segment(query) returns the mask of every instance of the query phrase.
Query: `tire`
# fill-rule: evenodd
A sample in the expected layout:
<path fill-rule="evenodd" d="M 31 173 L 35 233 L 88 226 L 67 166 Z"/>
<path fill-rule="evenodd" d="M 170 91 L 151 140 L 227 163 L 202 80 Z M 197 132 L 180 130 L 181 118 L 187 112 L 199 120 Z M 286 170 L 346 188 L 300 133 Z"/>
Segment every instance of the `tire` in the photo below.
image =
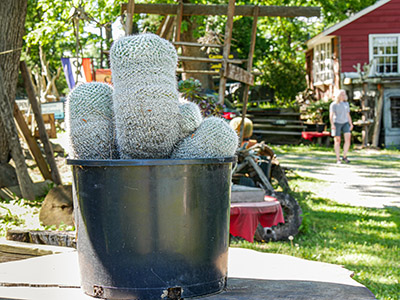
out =
<path fill-rule="evenodd" d="M 277 225 L 270 228 L 266 227 L 266 229 L 259 224 L 256 230 L 255 237 L 256 240 L 262 242 L 286 240 L 291 236 L 295 236 L 298 232 L 302 221 L 302 211 L 297 201 L 290 195 L 286 193 L 276 192 L 275 196 L 280 203 L 282 207 L 285 223 L 281 223 Z"/>

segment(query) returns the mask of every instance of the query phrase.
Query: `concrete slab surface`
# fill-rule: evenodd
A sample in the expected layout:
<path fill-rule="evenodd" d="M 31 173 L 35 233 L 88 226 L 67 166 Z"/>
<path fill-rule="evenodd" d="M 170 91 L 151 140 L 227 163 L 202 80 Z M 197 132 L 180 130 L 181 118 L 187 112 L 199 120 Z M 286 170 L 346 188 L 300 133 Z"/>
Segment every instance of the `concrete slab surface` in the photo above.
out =
<path fill-rule="evenodd" d="M 375 300 L 374 295 L 365 287 L 350 278 L 352 272 L 336 265 L 305 260 L 285 255 L 262 253 L 252 250 L 237 248 L 230 248 L 229 257 L 229 265 L 227 290 L 219 294 L 201 298 L 205 300 L 234 300 L 239 299 L 268 300 L 273 299 L 322 300 Z M 0 264 L 0 299 L 39 300 L 85 300 L 93 298 L 84 294 L 79 287 L 80 279 L 77 252 L 75 251 L 10 262 Z"/>

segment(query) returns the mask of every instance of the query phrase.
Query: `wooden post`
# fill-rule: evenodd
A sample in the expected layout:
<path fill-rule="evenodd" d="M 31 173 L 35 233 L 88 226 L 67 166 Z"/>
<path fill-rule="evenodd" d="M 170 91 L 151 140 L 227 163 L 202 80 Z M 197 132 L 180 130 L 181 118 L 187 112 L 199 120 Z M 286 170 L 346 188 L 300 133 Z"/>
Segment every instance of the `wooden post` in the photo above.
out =
<path fill-rule="evenodd" d="M 179 0 L 179 3 L 177 7 L 177 14 L 175 22 L 176 22 L 176 28 L 174 41 L 177 42 L 181 41 L 180 40 L 181 30 L 182 19 L 183 13 L 183 0 Z"/>
<path fill-rule="evenodd" d="M 384 92 L 384 88 L 382 84 L 378 84 L 378 89 L 380 93 L 379 96 L 376 108 L 375 125 L 373 133 L 372 146 L 374 147 L 378 147 L 379 141 L 380 132 L 381 128 L 381 124 L 383 107 Z"/>
<path fill-rule="evenodd" d="M 247 66 L 247 71 L 251 73 L 253 62 L 253 57 L 255 48 L 256 38 L 257 28 L 257 24 L 259 12 L 259 8 L 260 7 L 256 6 L 254 8 L 253 23 L 252 25 L 251 40 L 248 59 Z M 250 87 L 250 85 L 246 83 L 244 90 L 243 98 L 242 119 L 240 126 L 240 141 L 239 145 L 241 145 L 243 141 L 244 137 L 244 130 L 245 118 L 247 111 L 248 95 Z"/>
<path fill-rule="evenodd" d="M 50 167 L 51 171 L 51 177 L 52 181 L 56 184 L 62 184 L 61 177 L 59 173 L 58 168 L 56 162 L 54 158 L 54 154 L 53 149 L 50 143 L 43 119 L 37 99 L 34 92 L 33 85 L 30 79 L 27 66 L 25 61 L 20 61 L 20 68 L 23 80 L 28 97 L 31 104 L 32 109 L 34 113 L 41 141 L 42 141 L 48 163 Z"/>
<path fill-rule="evenodd" d="M 362 127 L 362 147 L 366 147 L 368 144 L 368 126 L 366 125 L 367 119 L 364 111 L 365 111 L 366 106 L 365 103 L 367 95 L 368 83 L 364 82 L 363 83 L 363 94 L 361 98 L 362 119 L 363 124 Z"/>
<path fill-rule="evenodd" d="M 32 136 L 28 126 L 26 123 L 24 118 L 16 103 L 14 103 L 14 117 L 23 136 L 30 149 L 30 152 L 34 158 L 41 173 L 44 179 L 53 180 L 49 170 L 46 162 L 42 155 L 42 153 L 37 143 L 36 139 Z"/>
<path fill-rule="evenodd" d="M 232 34 L 233 21 L 233 17 L 235 12 L 235 0 L 229 0 L 227 15 L 227 20 L 225 30 L 225 34 L 223 52 L 223 58 L 221 70 L 221 75 L 219 87 L 219 103 L 222 104 L 224 103 L 225 91 L 227 78 L 226 75 L 228 65 L 228 61 L 230 50 Z"/>
<path fill-rule="evenodd" d="M 131 35 L 132 34 L 133 26 L 133 21 L 134 9 L 135 5 L 134 0 L 129 0 L 127 7 L 126 21 L 125 24 L 125 36 Z"/>
<path fill-rule="evenodd" d="M 29 176 L 22 149 L 20 144 L 18 135 L 15 124 L 13 120 L 13 114 L 11 109 L 10 100 L 8 96 L 5 92 L 3 73 L 2 68 L 0 68 L 0 117 L 5 130 L 6 136 L 9 142 L 12 157 L 16 167 L 16 172 L 18 181 L 21 191 L 22 196 L 26 199 L 31 200 L 35 199 L 33 184 L 31 179 Z"/>

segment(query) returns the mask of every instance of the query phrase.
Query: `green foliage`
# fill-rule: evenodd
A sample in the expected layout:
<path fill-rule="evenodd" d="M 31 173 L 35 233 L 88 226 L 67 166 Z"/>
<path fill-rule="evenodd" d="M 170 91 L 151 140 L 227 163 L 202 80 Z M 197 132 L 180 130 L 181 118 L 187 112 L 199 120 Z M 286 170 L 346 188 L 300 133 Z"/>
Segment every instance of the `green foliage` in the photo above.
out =
<path fill-rule="evenodd" d="M 262 72 L 261 80 L 275 91 L 276 101 L 281 102 L 281 106 L 288 106 L 284 104 L 294 104 L 295 96 L 306 88 L 305 74 L 304 65 L 300 62 L 292 60 L 283 60 L 267 57 L 263 62 L 258 65 Z"/>
<path fill-rule="evenodd" d="M 257 84 L 268 85 L 276 90 L 276 96 L 282 105 L 290 106 L 296 94 L 305 88 L 304 58 L 305 42 L 325 28 L 345 19 L 351 15 L 368 6 L 374 4 L 375 0 L 361 1 L 357 0 L 343 1 L 313 0 L 267 0 L 263 1 L 249 0 L 237 0 L 236 5 L 254 4 L 262 5 L 301 6 L 321 6 L 322 18 L 299 18 L 265 17 L 259 18 L 256 45 L 254 56 L 254 66 L 264 74 L 257 79 Z M 79 55 L 100 57 L 100 42 L 105 45 L 105 50 L 109 49 L 112 41 L 105 33 L 105 29 L 116 20 L 120 13 L 120 4 L 128 1 L 124 0 L 90 0 L 86 1 L 76 0 L 29 0 L 26 22 L 26 31 L 24 51 L 28 57 L 30 66 L 39 65 L 38 46 L 41 45 L 49 60 L 51 70 L 56 70 L 60 65 L 60 57 L 65 56 L 76 56 L 76 40 L 72 17 L 79 6 L 84 13 L 83 18 L 79 22 Z M 223 40 L 226 20 L 226 16 L 193 16 L 182 21 L 182 32 L 190 31 L 194 27 L 193 36 L 197 38 L 205 35 L 207 29 L 213 31 Z M 235 16 L 234 20 L 232 50 L 240 58 L 247 58 L 249 49 L 251 34 L 252 18 Z M 161 23 L 163 16 L 142 14 L 134 16 L 134 23 L 138 25 L 138 31 L 155 32 Z M 227 4 L 224 0 L 187 0 L 183 2 L 198 4 Z M 156 0 L 146 1 L 142 0 L 137 3 L 177 3 L 172 0 Z M 89 32 L 83 28 L 89 24 L 98 29 L 98 33 Z M 61 91 L 66 81 L 61 79 Z M 99 36 L 101 27 L 103 35 Z"/>
<path fill-rule="evenodd" d="M 221 116 L 223 111 L 223 106 L 217 102 L 218 99 L 212 95 L 206 95 L 202 93 L 201 84 L 199 80 L 192 78 L 187 79 L 179 81 L 178 85 L 178 89 L 182 96 L 187 100 L 198 104 L 204 117 L 211 116 Z"/>
<path fill-rule="evenodd" d="M 307 108 L 307 113 L 309 117 L 309 121 L 313 123 L 322 123 L 329 124 L 329 108 L 331 101 L 319 100 L 318 101 L 312 102 Z"/>
<path fill-rule="evenodd" d="M 67 225 L 65 223 L 61 222 L 62 223 L 58 226 L 54 225 L 50 226 L 43 226 L 43 228 L 37 228 L 37 230 L 44 230 L 61 231 L 75 231 L 75 226 Z"/>
<path fill-rule="evenodd" d="M 23 52 L 28 64 L 32 69 L 35 65 L 40 67 L 39 46 L 41 46 L 48 62 L 51 71 L 54 72 L 61 66 L 61 57 L 67 57 L 76 56 L 77 41 L 73 17 L 78 14 L 78 7 L 81 19 L 79 21 L 79 42 L 78 40 L 79 57 L 95 57 L 94 63 L 98 68 L 97 61 L 100 55 L 100 43 L 103 43 L 104 51 L 110 48 L 112 41 L 106 33 L 110 26 L 120 14 L 120 4 L 126 1 L 120 0 L 109 1 L 105 0 L 90 0 L 86 1 L 74 0 L 67 1 L 61 0 L 29 0 L 25 26 L 26 33 Z M 60 76 L 57 85 L 59 91 L 63 92 L 66 88 L 66 82 L 64 76 Z M 89 25 L 93 28 L 98 29 L 98 33 L 86 30 Z M 100 35 L 100 28 L 102 28 L 103 36 Z"/>

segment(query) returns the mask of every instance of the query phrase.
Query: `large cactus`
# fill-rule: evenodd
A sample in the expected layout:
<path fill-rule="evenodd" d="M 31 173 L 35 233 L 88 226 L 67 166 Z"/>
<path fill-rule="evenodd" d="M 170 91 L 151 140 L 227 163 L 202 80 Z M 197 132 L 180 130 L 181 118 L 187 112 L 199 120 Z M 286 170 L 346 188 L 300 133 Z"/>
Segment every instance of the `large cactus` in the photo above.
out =
<path fill-rule="evenodd" d="M 115 88 L 113 98 L 116 115 L 116 122 L 117 142 L 122 159 L 134 158 L 138 159 L 155 158 L 168 158 L 174 146 L 182 136 L 180 125 L 181 119 L 178 96 L 176 75 L 177 57 L 176 51 L 171 43 L 153 34 L 142 34 L 122 38 L 116 41 L 113 45 L 110 52 L 112 79 Z"/>
<path fill-rule="evenodd" d="M 115 135 L 113 118 L 112 95 L 113 90 L 111 86 L 107 84 L 98 82 L 94 82 L 78 85 L 68 96 L 66 106 L 66 122 L 69 139 L 69 156 L 74 159 L 108 159 L 117 158 L 117 154 L 115 150 Z"/>
<path fill-rule="evenodd" d="M 205 158 L 231 156 L 235 154 L 239 137 L 223 119 L 211 117 L 203 121 L 199 107 L 194 102 L 179 103 L 176 77 L 177 53 L 172 44 L 154 34 L 143 34 L 121 38 L 113 44 L 110 52 L 113 88 L 103 83 L 92 83 L 79 86 L 70 93 L 67 106 L 67 121 L 71 144 L 70 157 L 78 159 L 106 159 L 119 157 L 123 159 L 154 159 L 171 157 L 176 158 Z M 118 155 L 114 149 L 117 143 Z"/>
<path fill-rule="evenodd" d="M 170 158 L 179 159 L 202 158 L 209 158 L 233 156 L 235 153 L 238 146 L 238 137 L 236 133 L 225 120 L 217 117 L 209 117 L 204 120 L 193 134 L 183 139 L 177 146 Z"/>

